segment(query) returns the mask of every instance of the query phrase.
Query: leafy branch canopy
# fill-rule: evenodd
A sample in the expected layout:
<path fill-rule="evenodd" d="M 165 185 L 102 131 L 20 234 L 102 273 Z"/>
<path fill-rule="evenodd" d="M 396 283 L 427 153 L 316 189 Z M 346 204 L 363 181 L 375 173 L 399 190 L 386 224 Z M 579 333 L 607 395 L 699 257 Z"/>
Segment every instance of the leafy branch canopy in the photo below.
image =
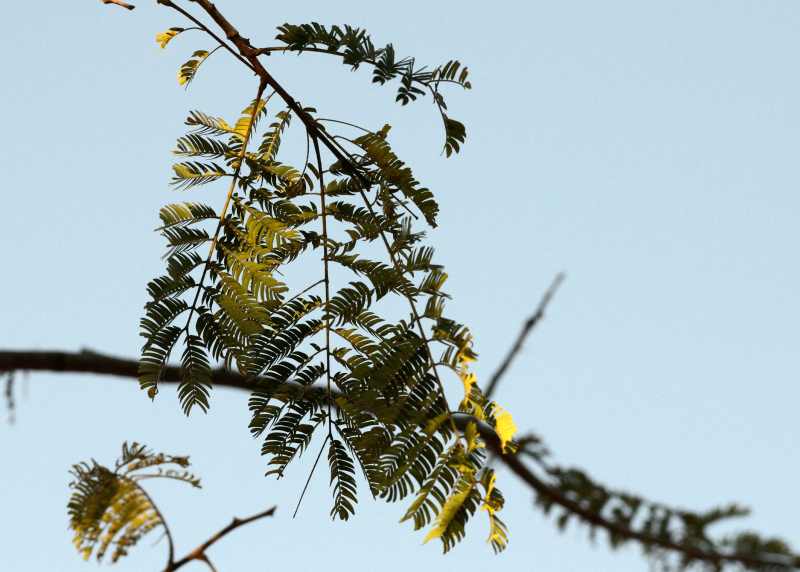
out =
<path fill-rule="evenodd" d="M 171 374 L 170 356 L 180 355 L 178 392 L 184 413 L 210 408 L 212 383 L 220 374 L 237 376 L 237 387 L 250 391 L 250 432 L 261 440 L 267 475 L 283 476 L 319 435 L 329 463 L 333 518 L 348 520 L 354 513 L 361 485 L 385 501 L 409 500 L 403 519 L 428 530 L 425 540 L 439 539 L 446 552 L 465 536 L 467 521 L 478 512 L 487 514 L 490 545 L 497 553 L 505 548 L 510 534 L 498 514 L 505 502 L 490 462 L 493 454 L 533 488 L 537 505 L 545 514 L 555 511 L 560 528 L 573 519 L 606 531 L 612 546 L 635 540 L 653 558 L 674 552 L 680 570 L 696 566 L 714 571 L 733 564 L 749 570 L 790 570 L 799 568 L 800 559 L 784 541 L 746 532 L 717 541 L 707 532 L 710 526 L 748 512 L 735 504 L 699 513 L 676 509 L 603 486 L 581 471 L 553 465 L 537 437 L 518 437 L 512 415 L 490 397 L 497 379 L 483 393 L 470 366 L 477 358 L 470 329 L 446 313 L 446 273 L 425 241 L 425 229 L 436 225 L 439 207 L 434 195 L 390 146 L 389 125 L 369 128 L 319 119 L 314 108 L 301 106 L 265 68 L 260 57 L 280 53 L 322 53 L 335 56 L 353 69 L 371 65 L 373 83 L 399 82 L 395 100 L 404 105 L 430 94 L 444 124 L 446 156 L 457 153 L 466 140 L 465 125 L 451 118 L 440 88 L 448 84 L 470 90 L 467 68 L 455 59 L 431 68 L 417 65 L 413 57 L 398 58 L 391 43 L 379 48 L 362 28 L 287 23 L 278 28 L 278 46 L 256 48 L 207 0 L 191 0 L 219 27 L 219 34 L 172 0 L 157 0 L 188 18 L 193 27 L 173 27 L 155 37 L 163 48 L 184 31 L 199 29 L 215 41 L 208 49 L 195 50 L 177 74 L 180 85 L 190 86 L 208 57 L 225 50 L 257 76 L 259 85 L 239 116 L 230 122 L 205 112 L 192 111 L 185 121 L 189 131 L 176 142 L 173 185 L 186 193 L 205 185 L 221 189 L 222 209 L 192 199 L 162 207 L 160 231 L 166 242 L 165 273 L 148 283 L 149 301 L 140 325 L 144 343 L 137 371 L 141 385 L 153 399 Z M 113 471 L 92 461 L 73 466 L 73 494 L 68 508 L 77 548 L 86 557 L 119 559 L 148 532 L 167 524 L 139 482 L 146 478 L 173 478 L 198 487 L 200 482 L 185 470 L 188 458 L 154 454 L 136 443 L 125 446 Z M 307 148 L 301 160 L 286 161 L 280 149 L 292 126 L 301 125 Z M 457 381 L 464 392 L 456 407 L 448 402 L 444 384 Z M 316 272 L 310 281 L 295 281 L 297 266 Z M 509 357 L 537 319 L 534 315 Z M 183 565 L 174 559 L 171 538 L 169 566 Z"/>

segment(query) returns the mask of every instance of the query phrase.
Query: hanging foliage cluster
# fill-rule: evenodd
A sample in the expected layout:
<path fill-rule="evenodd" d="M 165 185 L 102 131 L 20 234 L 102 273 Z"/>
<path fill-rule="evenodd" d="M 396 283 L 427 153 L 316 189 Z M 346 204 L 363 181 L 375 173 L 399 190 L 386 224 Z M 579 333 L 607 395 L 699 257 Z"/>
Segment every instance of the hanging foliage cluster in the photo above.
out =
<path fill-rule="evenodd" d="M 476 424 L 489 424 L 510 449 L 515 427 L 509 412 L 484 397 L 469 366 L 477 358 L 469 329 L 446 314 L 445 272 L 425 239 L 423 223 L 435 227 L 439 208 L 432 191 L 422 185 L 389 145 L 389 126 L 335 138 L 348 164 L 319 150 L 320 133 L 305 129 L 306 159 L 296 167 L 284 161 L 280 151 L 296 111 L 279 105 L 261 82 L 256 97 L 233 122 L 196 110 L 185 119 L 189 131 L 176 142 L 173 185 L 184 192 L 223 181 L 227 190 L 221 210 L 196 201 L 169 204 L 160 210 L 160 231 L 167 242 L 166 273 L 148 284 L 149 300 L 140 326 L 145 340 L 140 367 L 140 382 L 153 398 L 170 355 L 180 355 L 183 377 L 178 392 L 184 412 L 209 409 L 213 364 L 221 364 L 252 379 L 250 431 L 263 440 L 262 453 L 267 457 L 268 475 L 282 476 L 318 432 L 328 453 L 333 499 L 331 517 L 347 520 L 355 511 L 360 476 L 372 495 L 390 501 L 412 499 L 404 518 L 417 528 L 432 527 L 425 540 L 439 538 L 446 552 L 464 536 L 466 522 L 482 507 L 488 516 L 490 545 L 498 552 L 507 545 L 507 529 L 498 514 L 504 504 Z M 422 93 L 416 83 L 429 88 L 441 110 L 446 108 L 437 86 L 445 80 L 469 87 L 466 70 L 455 61 L 429 72 L 417 70 L 410 59 L 395 61 L 391 45 L 377 51 L 363 30 L 283 25 L 278 38 L 300 51 L 321 45 L 333 52 L 343 48 L 345 64 L 373 63 L 378 83 L 401 76 L 398 100 L 405 104 Z M 199 50 L 179 71 L 179 83 L 188 85 L 209 53 Z M 444 384 L 456 382 L 464 391 L 457 408 L 448 403 Z M 181 31 L 174 27 L 156 38 L 163 46 Z M 464 139 L 448 134 L 448 155 Z M 314 117 L 315 109 L 303 108 L 303 118 Z M 454 412 L 469 420 L 457 426 Z M 303 282 L 288 276 L 312 276 Z"/>
<path fill-rule="evenodd" d="M 69 484 L 73 491 L 68 504 L 70 527 L 74 533 L 73 544 L 87 561 L 93 554 L 99 562 L 110 552 L 110 561 L 114 563 L 122 557 L 146 535 L 154 530 L 166 526 L 161 513 L 141 485 L 141 481 L 155 478 L 176 480 L 200 488 L 200 480 L 185 469 L 190 465 L 188 457 L 175 456 L 152 452 L 143 445 L 135 443 L 123 443 L 121 455 L 112 470 L 93 460 L 74 465 L 71 472 L 74 480 Z"/>

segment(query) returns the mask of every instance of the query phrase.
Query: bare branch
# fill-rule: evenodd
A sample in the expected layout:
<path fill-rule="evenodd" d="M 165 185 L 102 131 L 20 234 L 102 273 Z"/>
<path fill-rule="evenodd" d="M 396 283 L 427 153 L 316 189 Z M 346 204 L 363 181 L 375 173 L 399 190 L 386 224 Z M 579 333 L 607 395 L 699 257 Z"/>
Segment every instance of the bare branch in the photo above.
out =
<path fill-rule="evenodd" d="M 100 0 L 104 4 L 111 4 L 119 6 L 128 10 L 132 10 L 136 7 L 121 0 Z"/>
<path fill-rule="evenodd" d="M 559 287 L 565 278 L 564 273 L 558 273 L 543 296 L 535 312 L 524 324 L 515 342 L 500 365 L 491 378 L 484 393 L 487 399 L 494 393 L 500 380 L 504 375 L 521 349 L 525 340 L 531 331 L 544 316 L 545 310 Z"/>
<path fill-rule="evenodd" d="M 263 518 L 273 516 L 277 507 L 273 507 L 246 518 L 241 519 L 234 517 L 230 523 L 213 535 L 206 541 L 193 550 L 188 554 L 165 568 L 164 572 L 174 572 L 190 562 L 197 560 L 206 563 L 211 570 L 216 570 L 206 554 L 206 552 L 212 545 L 237 528 L 241 527 Z"/>

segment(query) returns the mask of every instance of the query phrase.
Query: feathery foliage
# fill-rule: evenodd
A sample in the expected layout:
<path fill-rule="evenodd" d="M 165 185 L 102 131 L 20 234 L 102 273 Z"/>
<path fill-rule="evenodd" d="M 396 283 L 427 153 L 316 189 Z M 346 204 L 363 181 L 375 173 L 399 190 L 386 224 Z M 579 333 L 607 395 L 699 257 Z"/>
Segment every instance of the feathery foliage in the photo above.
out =
<path fill-rule="evenodd" d="M 457 409 L 499 429 L 509 443 L 514 431 L 508 413 L 482 395 L 468 366 L 476 357 L 467 327 L 445 316 L 445 271 L 433 261 L 434 249 L 423 244 L 425 230 L 415 228 L 419 219 L 434 227 L 439 207 L 431 191 L 421 185 L 388 143 L 389 125 L 349 138 L 343 156 L 325 160 L 318 144 L 319 132 L 304 133 L 316 156 L 296 169 L 280 160 L 280 148 L 292 124 L 293 110 L 272 106 L 262 87 L 234 124 L 196 110 L 186 120 L 189 132 L 177 140 L 173 185 L 182 192 L 224 181 L 229 186 L 222 209 L 191 201 L 166 205 L 160 214 L 167 272 L 147 285 L 150 296 L 140 328 L 145 339 L 140 368 L 141 386 L 155 397 L 162 369 L 173 352 L 180 352 L 183 379 L 178 391 L 184 412 L 210 407 L 211 368 L 215 362 L 252 378 L 251 433 L 262 440 L 268 475 L 284 476 L 291 462 L 303 454 L 318 430 L 325 428 L 334 504 L 330 516 L 347 521 L 356 510 L 358 473 L 374 495 L 391 502 L 418 495 L 410 514 L 417 528 L 436 523 L 430 537 L 440 538 L 446 551 L 463 537 L 465 524 L 484 502 L 487 458 L 482 442 L 457 430 L 450 410 Z M 416 68 L 412 59 L 395 60 L 391 45 L 377 51 L 363 30 L 283 25 L 280 37 L 292 51 L 323 47 L 332 54 L 342 49 L 348 65 L 373 64 L 375 82 L 401 79 L 397 100 L 406 105 L 428 88 L 442 111 L 446 108 L 437 87 L 450 81 L 469 89 L 466 70 L 454 61 L 429 72 Z M 471 379 L 460 408 L 452 408 L 445 397 L 444 384 Z M 505 548 L 507 535 L 494 514 L 503 505 L 493 501 L 490 519 L 494 550 Z M 207 52 L 197 52 L 181 72 L 188 83 Z M 310 283 L 293 283 L 286 276 L 312 275 Z M 447 154 L 465 139 L 456 137 Z M 313 108 L 302 110 L 313 118 Z"/>
<path fill-rule="evenodd" d="M 74 465 L 71 471 L 74 480 L 69 484 L 73 491 L 68 504 L 70 527 L 74 533 L 73 544 L 86 561 L 93 555 L 101 562 L 110 550 L 110 561 L 114 563 L 129 552 L 142 537 L 165 524 L 159 511 L 140 484 L 143 479 L 162 478 L 180 481 L 199 488 L 200 480 L 186 470 L 189 465 L 189 457 L 184 457 L 153 453 L 143 445 L 134 442 L 123 444 L 121 455 L 112 470 L 92 460 Z"/>
<path fill-rule="evenodd" d="M 432 68 L 417 65 L 415 57 L 398 58 L 393 45 L 389 44 L 377 49 L 371 37 L 365 30 L 347 25 L 327 27 L 316 22 L 298 25 L 286 23 L 279 27 L 276 39 L 286 45 L 285 50 L 299 53 L 311 51 L 324 53 L 341 57 L 343 63 L 355 71 L 363 64 L 373 67 L 372 83 L 383 85 L 394 80 L 399 80 L 396 96 L 396 101 L 406 105 L 429 93 L 438 109 L 442 120 L 445 132 L 444 152 L 448 157 L 459 151 L 466 138 L 465 125 L 449 116 L 446 102 L 440 90 L 442 85 L 453 84 L 467 90 L 471 89 L 468 68 L 456 60 L 450 60 L 441 65 Z M 279 47 L 263 48 L 262 52 L 267 54 L 283 50 Z"/>

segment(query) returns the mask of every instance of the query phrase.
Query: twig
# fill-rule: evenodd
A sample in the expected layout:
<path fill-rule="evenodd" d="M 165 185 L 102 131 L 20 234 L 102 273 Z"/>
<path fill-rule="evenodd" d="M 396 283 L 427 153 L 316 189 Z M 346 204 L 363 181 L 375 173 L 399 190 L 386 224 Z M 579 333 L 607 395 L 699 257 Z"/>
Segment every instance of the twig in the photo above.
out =
<path fill-rule="evenodd" d="M 331 385 L 331 354 L 330 333 L 331 329 L 330 300 L 329 251 L 329 241 L 327 225 L 327 213 L 325 187 L 320 149 L 317 137 L 309 135 L 307 130 L 307 136 L 310 136 L 313 142 L 316 157 L 319 183 L 320 187 L 320 204 L 322 223 L 322 236 L 325 296 L 325 337 L 326 371 L 328 402 L 328 439 L 332 438 L 332 408 Z M 300 504 L 298 500 L 298 509 Z"/>
<path fill-rule="evenodd" d="M 218 572 L 216 568 L 206 554 L 201 557 L 199 558 L 198 559 L 204 562 L 212 572 Z"/>
<path fill-rule="evenodd" d="M 484 393 L 487 399 L 491 397 L 499 382 L 506 372 L 514 359 L 521 349 L 524 342 L 531 331 L 544 316 L 545 310 L 566 276 L 562 273 L 558 273 L 543 296 L 535 312 L 524 324 L 515 342 L 498 368 L 492 376 L 488 385 Z"/>
<path fill-rule="evenodd" d="M 119 6 L 128 10 L 132 10 L 136 7 L 133 5 L 120 0 L 102 0 L 100 1 L 104 4 L 113 4 Z"/>
<path fill-rule="evenodd" d="M 204 562 L 209 566 L 211 570 L 216 570 L 206 554 L 207 549 L 229 533 L 238 528 L 263 518 L 275 515 L 276 506 L 274 506 L 266 510 L 246 518 L 241 519 L 234 517 L 229 525 L 223 528 L 213 535 L 207 540 L 181 559 L 176 561 L 165 569 L 164 572 L 173 572 L 192 561 L 198 560 Z"/>
<path fill-rule="evenodd" d="M 316 468 L 327 443 L 331 436 L 327 435 L 324 440 L 319 452 L 317 456 L 307 479 L 303 489 L 299 498 L 295 509 L 292 518 L 295 518 L 299 510 L 302 501 L 304 497 Z M 332 420 L 329 419 L 329 425 Z"/>
<path fill-rule="evenodd" d="M 158 506 L 144 488 L 134 482 L 134 485 L 147 500 L 153 508 L 158 518 L 163 526 L 168 543 L 168 556 L 166 570 L 171 570 L 174 563 L 174 540 L 167 522 L 160 510 Z"/>

